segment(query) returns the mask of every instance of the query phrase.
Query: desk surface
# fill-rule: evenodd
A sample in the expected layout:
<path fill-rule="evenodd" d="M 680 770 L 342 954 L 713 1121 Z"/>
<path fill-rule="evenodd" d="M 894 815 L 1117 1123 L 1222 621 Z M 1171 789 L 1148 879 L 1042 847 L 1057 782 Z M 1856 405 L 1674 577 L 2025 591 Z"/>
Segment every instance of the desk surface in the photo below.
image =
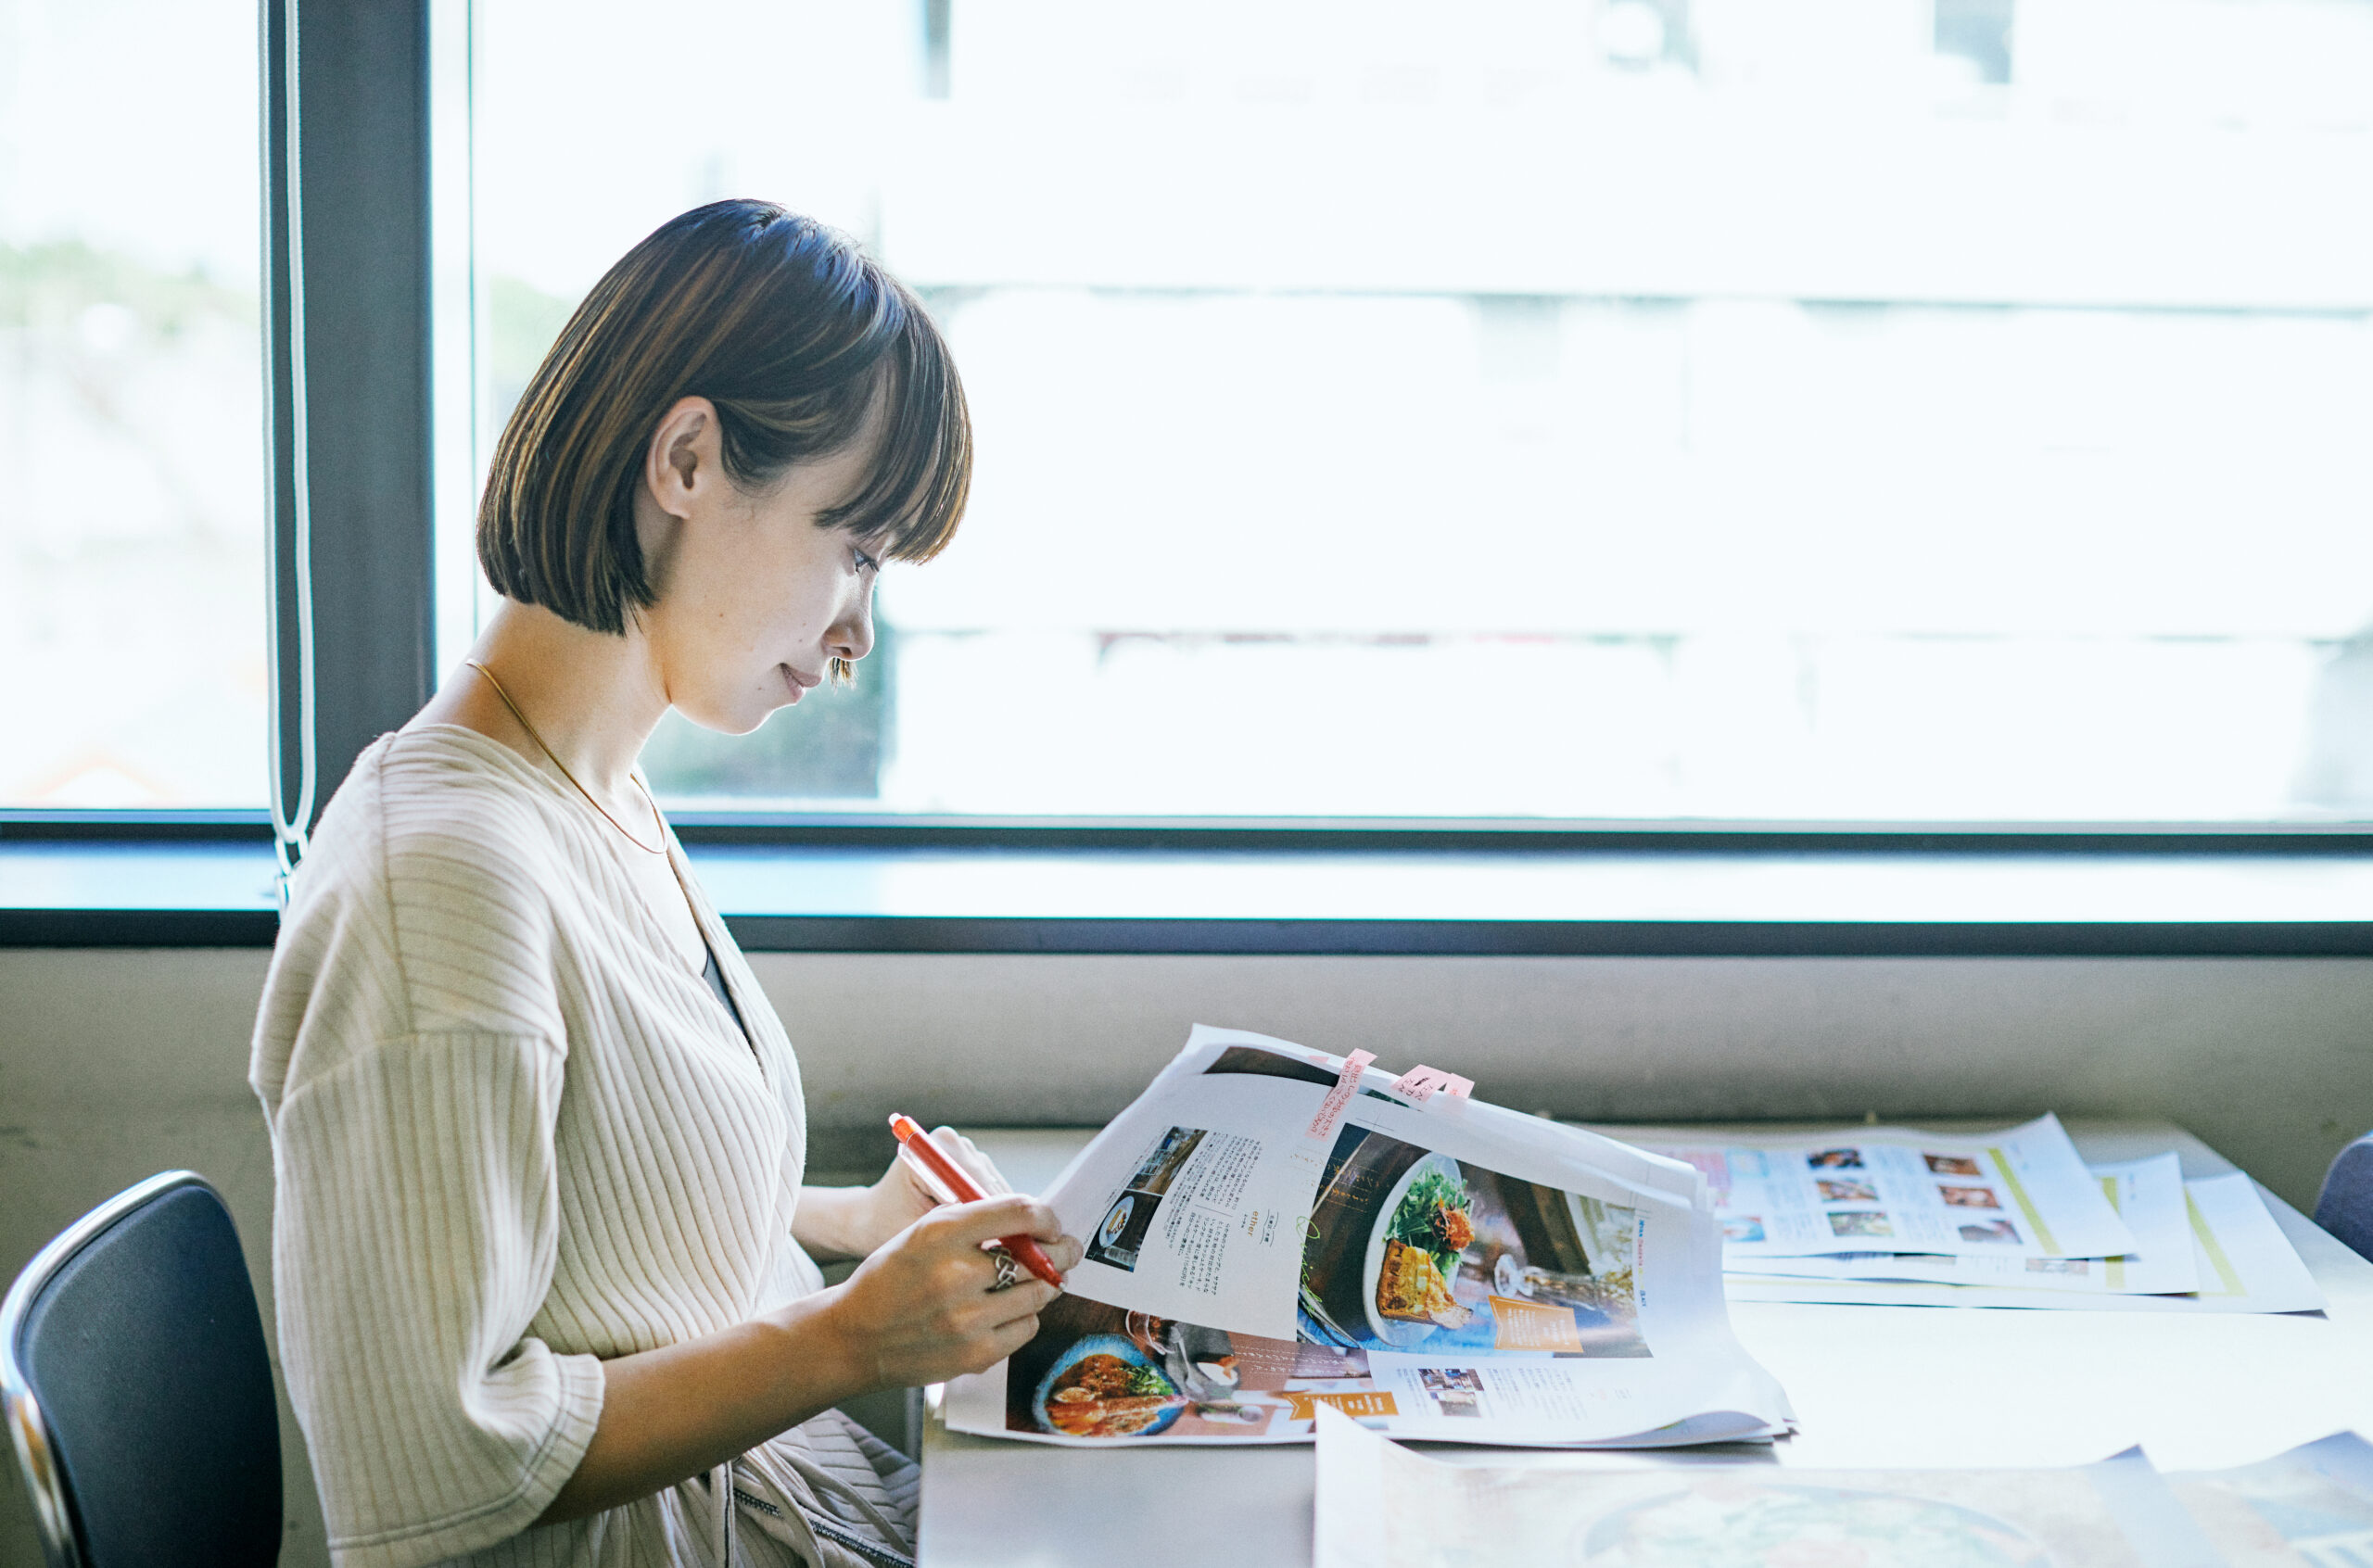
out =
<path fill-rule="evenodd" d="M 2373 1433 L 2373 1267 L 2262 1187 L 2260 1193 L 2330 1301 L 2327 1315 L 2134 1313 L 1732 1303 L 1737 1337 L 1789 1391 L 1801 1430 L 1767 1450 L 1779 1464 L 1802 1467 L 2059 1465 L 2088 1462 L 2140 1442 L 2164 1470 L 2245 1464 L 2344 1427 Z M 1310 1562 L 1313 1461 L 1310 1448 L 1076 1450 L 952 1435 L 935 1422 L 926 1428 L 920 1548 L 926 1566 L 1207 1563 L 1218 1549 L 1235 1568 Z M 2188 1177 L 2218 1174 L 2234 1167 L 2193 1136 L 2164 1122 L 2070 1121 L 2068 1131 L 2087 1159 L 2106 1163 L 2176 1148 Z M 974 1133 L 1019 1188 L 1041 1191 L 1089 1133 L 1045 1131 Z M 1687 1456 L 1432 1449 L 1500 1462 L 1623 1465 L 1687 1461 Z M 1914 1122 L 1939 1132 L 1993 1126 L 1992 1122 Z M 1763 1459 L 1761 1448 L 1734 1448 L 1730 1457 Z M 1157 1522 L 1198 1520 L 1186 1530 Z"/>

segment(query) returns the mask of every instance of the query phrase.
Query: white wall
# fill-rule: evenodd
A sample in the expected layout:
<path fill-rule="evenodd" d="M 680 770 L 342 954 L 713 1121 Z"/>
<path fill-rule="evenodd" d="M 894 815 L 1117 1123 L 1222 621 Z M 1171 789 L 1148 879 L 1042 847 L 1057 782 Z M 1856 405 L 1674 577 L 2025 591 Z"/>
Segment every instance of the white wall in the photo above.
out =
<path fill-rule="evenodd" d="M 1394 1068 L 1423 1060 L 1470 1073 L 1486 1097 L 1524 1108 L 1603 1119 L 2062 1114 L 2159 1116 L 2185 1124 L 2295 1203 L 2311 1204 L 2324 1164 L 2343 1141 L 2373 1124 L 2373 961 L 1400 959 L 758 955 L 755 967 L 800 1045 L 817 1126 L 869 1131 L 890 1108 L 971 1124 L 1094 1123 L 1123 1105 L 1198 1020 L 1258 1029 L 1332 1050 L 1362 1044 Z M 45 1238 L 91 1204 L 158 1170 L 189 1165 L 223 1188 L 259 1271 L 269 1256 L 270 1153 L 244 1080 L 246 1041 L 267 956 L 258 952 L 0 951 L 0 1275 L 11 1275 Z M 286 1563 L 320 1564 L 327 1557 L 296 1428 L 284 1421 L 291 1504 Z M 0 1485 L 0 1568 L 39 1562 L 20 1494 Z"/>

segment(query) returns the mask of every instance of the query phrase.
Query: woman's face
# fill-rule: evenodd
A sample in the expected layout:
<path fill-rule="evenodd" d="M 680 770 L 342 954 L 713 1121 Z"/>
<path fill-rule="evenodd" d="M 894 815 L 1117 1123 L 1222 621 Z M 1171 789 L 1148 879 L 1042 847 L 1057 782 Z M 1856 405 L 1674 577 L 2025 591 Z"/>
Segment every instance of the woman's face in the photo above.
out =
<path fill-rule="evenodd" d="M 667 701 L 704 727 L 736 735 L 755 729 L 777 708 L 793 703 L 825 678 L 830 659 L 862 660 L 873 644 L 871 609 L 878 563 L 871 551 L 845 531 L 818 527 L 817 517 L 858 491 L 872 456 L 872 442 L 861 438 L 842 453 L 793 467 L 766 490 L 744 491 L 728 478 L 720 466 L 716 415 L 704 398 L 686 398 L 663 420 L 652 449 L 638 525 L 658 601 L 639 617 Z"/>

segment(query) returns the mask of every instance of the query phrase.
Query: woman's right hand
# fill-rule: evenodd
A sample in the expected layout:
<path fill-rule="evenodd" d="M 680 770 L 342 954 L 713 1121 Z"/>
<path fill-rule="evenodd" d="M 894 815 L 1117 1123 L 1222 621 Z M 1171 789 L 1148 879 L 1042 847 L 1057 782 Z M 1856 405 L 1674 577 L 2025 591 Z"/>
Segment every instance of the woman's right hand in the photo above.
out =
<path fill-rule="evenodd" d="M 993 1290 L 996 1265 L 982 1245 L 1005 1235 L 1026 1233 L 1039 1241 L 1060 1271 L 1075 1267 L 1084 1251 L 1076 1239 L 1064 1236 L 1051 1208 L 1024 1195 L 1004 1195 L 974 1203 L 941 1207 L 917 1220 L 868 1258 L 840 1287 L 831 1315 L 871 1387 L 912 1387 L 985 1370 L 1024 1346 L 1037 1330 L 1037 1316 L 1060 1293 L 1033 1275 L 1002 1291 Z"/>

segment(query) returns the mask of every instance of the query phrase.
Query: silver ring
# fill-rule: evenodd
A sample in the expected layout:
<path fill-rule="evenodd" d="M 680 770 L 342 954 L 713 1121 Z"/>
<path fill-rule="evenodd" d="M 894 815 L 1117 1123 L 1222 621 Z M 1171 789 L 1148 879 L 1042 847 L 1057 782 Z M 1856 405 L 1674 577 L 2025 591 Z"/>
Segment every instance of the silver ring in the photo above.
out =
<path fill-rule="evenodd" d="M 1024 1272 L 1009 1253 L 1000 1248 L 990 1251 L 996 1270 L 995 1283 L 989 1287 L 991 1293 L 1006 1290 L 1021 1283 Z"/>

